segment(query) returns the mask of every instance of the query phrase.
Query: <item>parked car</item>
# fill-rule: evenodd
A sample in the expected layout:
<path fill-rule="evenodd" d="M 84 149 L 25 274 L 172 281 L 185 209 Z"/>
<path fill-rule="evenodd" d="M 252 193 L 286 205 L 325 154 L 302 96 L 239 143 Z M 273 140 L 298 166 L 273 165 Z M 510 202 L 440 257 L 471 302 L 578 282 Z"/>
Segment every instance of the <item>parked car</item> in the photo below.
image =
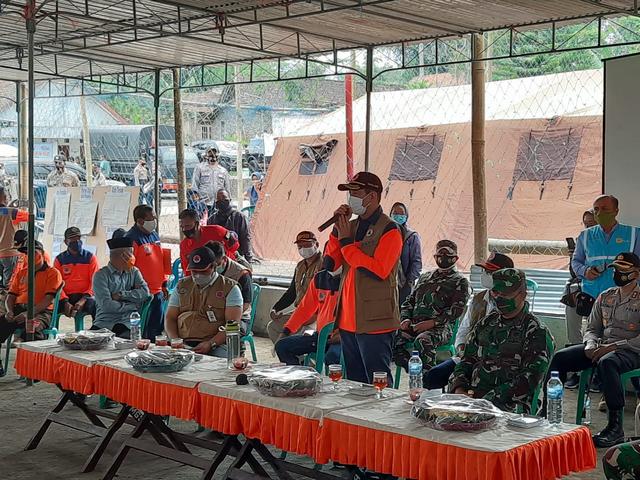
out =
<path fill-rule="evenodd" d="M 47 185 L 46 181 L 48 174 L 56 168 L 51 160 L 34 160 L 34 195 L 36 206 L 36 215 L 37 219 L 43 219 L 45 214 L 47 191 Z M 18 180 L 18 159 L 15 157 L 1 158 L 1 161 L 4 164 L 6 173 L 11 176 Z M 78 176 L 81 185 L 86 185 L 86 174 L 84 169 L 78 165 L 67 161 L 66 169 L 73 172 Z M 107 180 L 107 186 L 126 186 L 123 182 L 112 180 Z"/>

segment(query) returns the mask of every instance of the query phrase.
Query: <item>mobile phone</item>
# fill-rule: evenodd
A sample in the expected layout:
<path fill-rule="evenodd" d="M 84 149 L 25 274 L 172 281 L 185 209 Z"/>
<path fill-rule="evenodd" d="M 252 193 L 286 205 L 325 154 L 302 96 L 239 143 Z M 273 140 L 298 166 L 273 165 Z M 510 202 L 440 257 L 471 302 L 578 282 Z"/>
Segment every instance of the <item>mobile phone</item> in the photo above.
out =
<path fill-rule="evenodd" d="M 566 240 L 567 246 L 569 250 L 575 250 L 576 246 L 576 244 L 574 238 L 570 237 L 568 237 L 564 240 Z"/>

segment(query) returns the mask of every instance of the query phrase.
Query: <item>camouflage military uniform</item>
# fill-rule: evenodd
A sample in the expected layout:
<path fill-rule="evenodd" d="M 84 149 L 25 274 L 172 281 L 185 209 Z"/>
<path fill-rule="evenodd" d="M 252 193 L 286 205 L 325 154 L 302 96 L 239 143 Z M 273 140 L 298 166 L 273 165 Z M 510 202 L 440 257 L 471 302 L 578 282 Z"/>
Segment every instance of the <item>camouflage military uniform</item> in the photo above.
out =
<path fill-rule="evenodd" d="M 634 441 L 620 444 L 607 450 L 603 458 L 603 468 L 605 476 L 609 480 L 634 480 L 640 478 L 640 441 Z"/>
<path fill-rule="evenodd" d="M 428 320 L 435 320 L 436 326 L 428 331 L 417 334 L 411 330 L 407 331 L 399 330 L 394 341 L 394 363 L 406 369 L 414 346 L 420 354 L 423 364 L 423 370 L 427 371 L 436 364 L 436 348 L 447 343 L 451 339 L 453 327 L 456 320 L 463 314 L 470 290 L 468 280 L 454 269 L 444 270 L 439 269 L 422 275 L 411 293 L 401 308 L 401 321 L 410 320 L 412 325 Z"/>
<path fill-rule="evenodd" d="M 530 412 L 532 399 L 535 390 L 542 382 L 554 350 L 554 342 L 549 332 L 528 310 L 528 303 L 515 318 L 506 319 L 496 310 L 492 311 L 471 330 L 463 355 L 450 380 L 450 392 L 460 388 L 473 392 L 473 397 L 487 399 L 503 410 L 515 411 L 518 405 L 522 406 L 525 412 Z M 524 273 L 514 269 L 507 269 L 498 272 L 515 272 L 525 282 Z M 496 288 L 496 281 L 497 271 L 494 275 L 494 291 Z M 514 283 L 509 289 L 520 288 Z"/>
<path fill-rule="evenodd" d="M 47 177 L 47 187 L 74 187 L 79 186 L 79 180 L 76 174 L 65 169 L 61 173 L 54 169 Z"/>

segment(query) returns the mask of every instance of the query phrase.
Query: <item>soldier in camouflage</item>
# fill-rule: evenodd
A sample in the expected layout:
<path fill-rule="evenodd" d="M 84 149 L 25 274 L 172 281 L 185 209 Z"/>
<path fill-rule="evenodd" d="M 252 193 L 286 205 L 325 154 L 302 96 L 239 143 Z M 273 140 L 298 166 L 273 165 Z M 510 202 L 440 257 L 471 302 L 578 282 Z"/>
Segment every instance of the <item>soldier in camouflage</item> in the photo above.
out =
<path fill-rule="evenodd" d="M 564 383 L 568 371 L 577 372 L 593 367 L 601 381 L 604 397 L 608 410 L 608 422 L 606 427 L 592 438 L 597 448 L 609 448 L 624 441 L 624 432 L 622 426 L 622 415 L 625 403 L 625 397 L 620 375 L 626 372 L 640 368 L 640 287 L 637 282 L 640 277 L 640 258 L 632 252 L 624 252 L 617 255 L 609 267 L 614 269 L 613 280 L 616 286 L 601 293 L 596 300 L 589 318 L 583 344 L 573 345 L 557 352 L 552 361 L 549 371 L 558 371 L 560 378 Z"/>
<path fill-rule="evenodd" d="M 609 480 L 635 480 L 640 478 L 640 441 L 634 441 L 620 444 L 607 450 L 603 458 L 603 468 L 605 476 Z"/>
<path fill-rule="evenodd" d="M 450 379 L 450 392 L 488 400 L 502 410 L 516 411 L 520 406 L 525 413 L 532 412 L 531 404 L 535 390 L 541 385 L 554 349 L 554 341 L 547 329 L 529 311 L 529 306 L 526 300 L 526 276 L 521 270 L 509 268 L 494 272 L 491 293 L 496 308 L 481 320 L 477 324 L 471 331 L 462 357 Z"/>
<path fill-rule="evenodd" d="M 436 350 L 438 346 L 446 344 L 450 341 L 455 322 L 462 314 L 469 296 L 469 284 L 466 278 L 456 271 L 455 264 L 458 260 L 456 244 L 449 240 L 442 240 L 437 243 L 434 257 L 438 268 L 421 276 L 413 290 L 401 308 L 401 325 L 394 342 L 394 361 L 397 365 L 407 369 L 412 350 L 417 348 L 422 360 L 424 373 L 436 364 Z"/>
<path fill-rule="evenodd" d="M 47 179 L 47 187 L 75 187 L 79 186 L 79 180 L 77 176 L 74 172 L 66 170 L 66 157 L 63 155 L 56 155 L 54 158 L 55 169 L 48 174 Z"/>

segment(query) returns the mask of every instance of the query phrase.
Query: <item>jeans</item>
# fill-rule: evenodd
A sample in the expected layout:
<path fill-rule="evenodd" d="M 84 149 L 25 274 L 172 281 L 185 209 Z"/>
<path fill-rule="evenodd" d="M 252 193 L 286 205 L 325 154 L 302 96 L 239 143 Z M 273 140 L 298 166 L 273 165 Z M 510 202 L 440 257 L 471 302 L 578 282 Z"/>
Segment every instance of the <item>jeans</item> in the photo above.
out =
<path fill-rule="evenodd" d="M 625 403 L 624 391 L 620 375 L 634 369 L 640 368 L 640 355 L 630 350 L 620 348 L 617 350 L 609 353 L 600 358 L 595 367 L 601 381 L 602 389 L 607 406 L 611 410 L 619 410 L 623 408 Z M 578 372 L 594 366 L 592 360 L 588 359 L 584 353 L 585 345 L 574 345 L 557 351 L 551 362 L 545 381 L 545 387 L 552 371 L 558 371 L 561 381 L 565 382 L 567 372 Z M 545 401 L 543 408 L 547 405 Z"/>
<path fill-rule="evenodd" d="M 372 383 L 374 372 L 386 372 L 389 380 L 389 385 L 393 385 L 393 379 L 391 373 L 391 366 L 392 347 L 394 332 L 375 334 L 359 334 L 345 331 L 341 329 L 340 332 L 342 348 L 346 371 L 346 378 L 353 381 L 370 384 Z"/>
<path fill-rule="evenodd" d="M 317 350 L 318 334 L 317 332 L 312 335 L 294 335 L 286 337 L 277 342 L 275 346 L 276 353 L 280 361 L 289 365 L 301 365 L 300 357 L 309 353 L 315 353 Z M 325 355 L 325 365 L 340 364 L 341 348 L 341 344 L 327 344 Z"/>
<path fill-rule="evenodd" d="M 151 302 L 149 315 L 142 337 L 154 341 L 157 335 L 161 335 L 164 329 L 164 322 L 162 304 L 163 306 L 164 296 L 162 292 L 155 293 Z"/>
<path fill-rule="evenodd" d="M 455 368 L 456 363 L 450 358 L 442 362 L 423 374 L 423 384 L 425 389 L 441 389 L 446 387 L 449 379 Z"/>

